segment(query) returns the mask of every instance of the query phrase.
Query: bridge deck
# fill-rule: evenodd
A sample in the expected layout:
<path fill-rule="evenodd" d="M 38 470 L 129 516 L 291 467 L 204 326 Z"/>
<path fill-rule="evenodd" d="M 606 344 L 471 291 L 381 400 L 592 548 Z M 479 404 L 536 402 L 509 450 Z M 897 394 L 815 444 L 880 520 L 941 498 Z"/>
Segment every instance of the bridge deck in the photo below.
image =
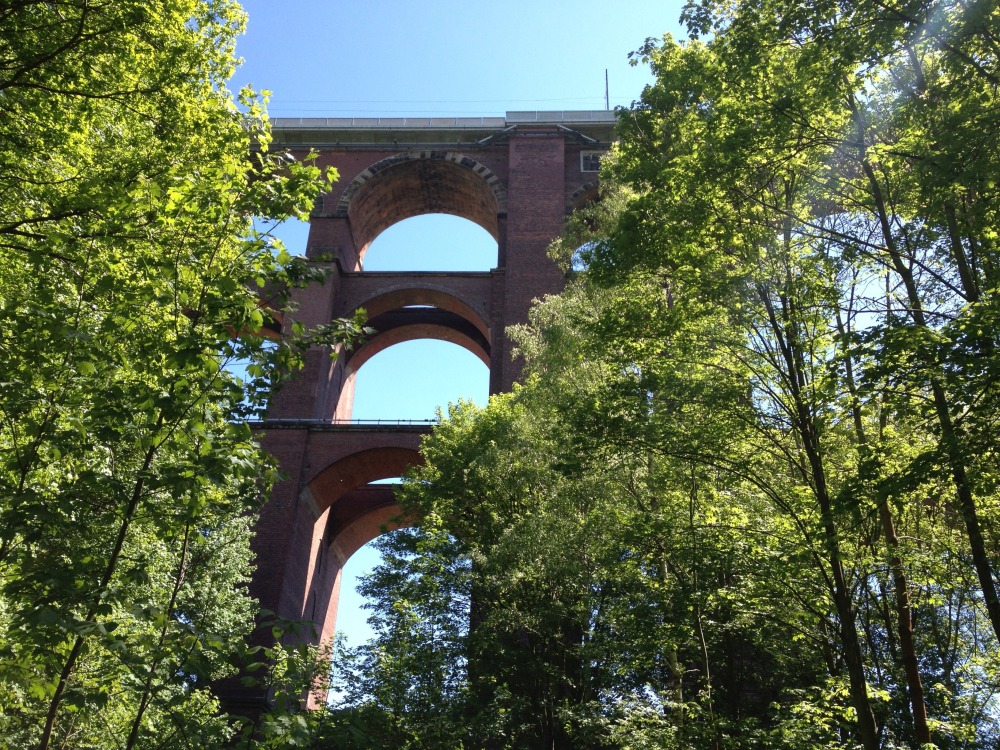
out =
<path fill-rule="evenodd" d="M 375 419 L 371 420 L 329 420 L 298 418 L 282 418 L 280 419 L 248 420 L 247 423 L 252 429 L 260 431 L 307 429 L 314 432 L 406 432 L 427 434 L 438 424 L 438 420 Z"/>

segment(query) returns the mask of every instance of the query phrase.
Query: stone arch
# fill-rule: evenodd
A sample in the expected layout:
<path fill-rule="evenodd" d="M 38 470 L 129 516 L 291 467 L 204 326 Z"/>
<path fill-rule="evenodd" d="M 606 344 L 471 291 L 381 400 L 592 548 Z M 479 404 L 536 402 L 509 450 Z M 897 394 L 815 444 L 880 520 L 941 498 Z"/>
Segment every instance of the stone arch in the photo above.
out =
<path fill-rule="evenodd" d="M 336 529 L 330 538 L 330 549 L 343 566 L 355 552 L 385 532 L 416 525 L 416 521 L 412 519 L 407 520 L 402 518 L 402 510 L 396 502 L 383 502 L 376 500 L 364 512 Z M 350 494 L 351 500 L 355 497 L 363 498 L 369 493 L 378 493 L 391 494 L 392 489 L 383 489 L 376 484 L 369 487 L 359 488 Z"/>
<path fill-rule="evenodd" d="M 359 548 L 379 535 L 385 527 L 399 528 L 402 524 L 392 522 L 399 516 L 400 509 L 391 495 L 391 488 L 370 484 L 379 480 L 401 476 L 409 467 L 423 463 L 423 458 L 417 449 L 396 446 L 364 449 L 348 455 L 334 462 L 318 473 L 307 485 L 307 491 L 316 507 L 319 517 L 329 511 L 326 521 L 326 540 L 342 563 Z"/>
<path fill-rule="evenodd" d="M 315 504 L 319 514 L 330 508 L 348 492 L 382 479 L 401 476 L 409 466 L 423 463 L 422 457 L 417 449 L 400 446 L 388 446 L 362 449 L 338 459 L 320 471 L 308 482 L 307 489 Z"/>
<path fill-rule="evenodd" d="M 363 345 L 345 356 L 346 374 L 348 378 L 354 375 L 364 363 L 382 351 L 397 344 L 423 339 L 429 339 L 442 341 L 460 346 L 474 355 L 488 367 L 490 362 L 490 353 L 488 345 L 478 336 L 476 331 L 470 330 L 461 319 L 449 314 L 435 314 L 435 311 L 414 311 L 411 317 L 408 310 L 403 310 L 392 316 L 382 316 L 377 320 L 390 319 L 393 323 L 387 323 L 386 328 L 371 338 Z"/>
<path fill-rule="evenodd" d="M 385 531 L 412 524 L 401 517 L 391 486 L 370 484 L 375 481 L 401 475 L 408 467 L 423 462 L 417 447 L 397 445 L 361 449 L 335 459 L 309 480 L 302 494 L 314 511 L 312 523 L 304 522 L 309 532 L 299 537 L 301 542 L 311 538 L 310 554 L 301 556 L 306 568 L 300 570 L 303 606 L 300 617 L 314 624 L 314 639 L 328 642 L 335 630 L 341 571 L 348 558 L 364 545 Z M 309 696 L 307 703 L 312 709 L 321 706 L 326 696 L 319 692 Z"/>
<path fill-rule="evenodd" d="M 492 354 L 488 338 L 466 320 L 455 314 L 433 308 L 403 308 L 369 319 L 370 323 L 381 329 L 360 347 L 340 355 L 343 371 L 343 380 L 336 403 L 331 405 L 333 409 L 333 418 L 338 421 L 349 420 L 353 413 L 355 388 L 360 368 L 370 359 L 381 352 L 397 344 L 423 339 L 432 339 L 457 345 L 470 352 L 489 368 Z"/>
<path fill-rule="evenodd" d="M 454 314 L 476 328 L 489 343 L 490 336 L 488 321 L 467 302 L 449 291 L 425 287 L 415 287 L 411 286 L 388 290 L 369 299 L 359 306 L 365 309 L 370 320 L 399 309 L 418 306 L 423 307 L 431 307 Z"/>
<path fill-rule="evenodd" d="M 499 216 L 506 214 L 507 204 L 506 193 L 498 176 L 484 165 L 461 153 L 446 151 L 423 151 L 398 154 L 382 160 L 364 170 L 345 188 L 334 214 L 338 217 L 347 217 L 361 258 L 375 237 L 390 226 L 405 219 L 428 213 L 445 213 L 465 218 L 479 225 L 499 241 L 500 237 Z"/>
<path fill-rule="evenodd" d="M 358 306 L 364 308 L 368 314 L 367 325 L 376 331 L 362 345 L 354 349 L 341 352 L 338 359 L 342 379 L 335 403 L 331 403 L 332 415 L 337 420 L 349 420 L 353 412 L 353 400 L 358 370 L 372 357 L 394 345 L 420 339 L 433 339 L 455 344 L 469 351 L 489 368 L 492 355 L 491 333 L 486 320 L 471 305 L 450 292 L 430 287 L 407 286 L 389 290 L 368 299 Z"/>
<path fill-rule="evenodd" d="M 370 318 L 394 309 L 411 306 L 431 306 L 460 315 L 474 325 L 488 338 L 493 321 L 492 317 L 495 274 L 488 272 L 433 272 L 358 272 L 347 274 L 342 278 L 338 302 L 333 311 L 333 317 L 351 316 L 361 307 Z"/>

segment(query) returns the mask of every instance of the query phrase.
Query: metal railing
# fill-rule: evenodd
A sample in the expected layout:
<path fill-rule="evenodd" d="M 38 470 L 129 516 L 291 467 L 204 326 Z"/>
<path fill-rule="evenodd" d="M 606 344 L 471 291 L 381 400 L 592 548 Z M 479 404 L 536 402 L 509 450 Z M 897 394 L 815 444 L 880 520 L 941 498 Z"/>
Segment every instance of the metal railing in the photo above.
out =
<path fill-rule="evenodd" d="M 413 427 L 428 428 L 440 423 L 437 419 L 325 419 L 300 418 L 275 418 L 277 419 L 247 420 L 247 424 L 252 427 L 276 429 L 313 428 L 349 428 L 354 427 L 361 428 L 384 427 Z"/>

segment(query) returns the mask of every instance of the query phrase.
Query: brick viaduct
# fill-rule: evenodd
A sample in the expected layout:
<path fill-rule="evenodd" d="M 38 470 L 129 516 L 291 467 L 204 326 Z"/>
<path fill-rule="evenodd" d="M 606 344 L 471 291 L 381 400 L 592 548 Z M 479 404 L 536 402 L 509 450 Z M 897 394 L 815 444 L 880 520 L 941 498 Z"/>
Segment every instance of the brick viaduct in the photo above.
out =
<path fill-rule="evenodd" d="M 606 111 L 508 113 L 505 118 L 361 119 L 274 119 L 275 146 L 299 155 L 317 150 L 320 166 L 336 166 L 341 176 L 333 191 L 321 197 L 311 216 L 306 255 L 331 270 L 327 282 L 296 291 L 294 318 L 309 328 L 364 308 L 374 333 L 362 347 L 331 360 L 326 351 L 309 351 L 303 372 L 277 395 L 261 428 L 263 444 L 277 458 L 287 478 L 275 487 L 254 535 L 257 566 L 251 589 L 264 607 L 290 619 L 314 621 L 319 639 L 333 635 L 342 567 L 355 550 L 380 534 L 397 512 L 390 486 L 369 483 L 398 476 L 419 459 L 419 444 L 426 427 L 405 425 L 385 427 L 350 423 L 355 373 L 367 359 L 388 346 L 411 339 L 436 338 L 462 345 L 490 367 L 490 393 L 508 390 L 519 373 L 504 332 L 507 326 L 525 320 L 532 299 L 561 290 L 564 276 L 546 256 L 547 245 L 560 232 L 568 212 L 596 194 L 596 162 L 611 140 L 615 114 Z M 362 271 L 365 252 L 379 233 L 403 219 L 426 213 L 447 213 L 469 219 L 487 230 L 498 242 L 498 267 L 483 273 L 395 273 Z"/>

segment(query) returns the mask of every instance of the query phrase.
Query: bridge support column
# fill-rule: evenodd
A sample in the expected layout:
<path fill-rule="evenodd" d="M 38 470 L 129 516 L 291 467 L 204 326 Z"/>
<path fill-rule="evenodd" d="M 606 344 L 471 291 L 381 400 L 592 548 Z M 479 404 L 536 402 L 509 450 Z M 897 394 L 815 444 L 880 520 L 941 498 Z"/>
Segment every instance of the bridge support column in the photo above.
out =
<path fill-rule="evenodd" d="M 293 292 L 296 308 L 286 316 L 285 327 L 298 320 L 309 329 L 368 306 L 376 332 L 366 347 L 333 362 L 324 350 L 307 351 L 304 370 L 275 396 L 262 429 L 263 444 L 276 458 L 285 476 L 262 509 L 254 542 L 257 564 L 250 590 L 264 607 L 287 619 L 312 621 L 317 643 L 333 636 L 343 565 L 351 554 L 381 531 L 396 513 L 390 491 L 368 485 L 374 480 L 398 476 L 417 461 L 421 429 L 344 427 L 330 421 L 350 414 L 354 371 L 379 348 L 405 339 L 431 336 L 461 344 L 490 364 L 490 393 L 509 391 L 522 366 L 512 360 L 506 326 L 526 321 L 532 300 L 563 289 L 563 275 L 546 253 L 577 197 L 594 188 L 593 155 L 607 147 L 615 120 L 612 112 L 509 113 L 507 118 L 276 119 L 274 123 L 275 144 L 304 157 L 312 148 L 320 152 L 318 165 L 338 167 L 342 180 L 318 202 L 312 217 L 306 256 L 329 269 L 328 281 Z M 372 274 L 361 272 L 361 257 L 378 234 L 398 221 L 425 213 L 447 213 L 473 220 L 498 240 L 498 268 L 481 274 Z M 249 695 L 247 706 L 263 698 Z"/>
<path fill-rule="evenodd" d="M 520 373 L 521 365 L 513 360 L 505 329 L 510 324 L 526 321 L 533 300 L 562 289 L 564 281 L 562 272 L 547 255 L 548 244 L 559 234 L 565 221 L 565 139 L 563 133 L 549 129 L 520 131 L 511 137 L 509 143 L 508 214 L 506 225 L 506 249 L 502 297 L 499 301 L 501 313 L 494 331 L 493 365 L 491 369 L 491 392 L 509 391 Z"/>

